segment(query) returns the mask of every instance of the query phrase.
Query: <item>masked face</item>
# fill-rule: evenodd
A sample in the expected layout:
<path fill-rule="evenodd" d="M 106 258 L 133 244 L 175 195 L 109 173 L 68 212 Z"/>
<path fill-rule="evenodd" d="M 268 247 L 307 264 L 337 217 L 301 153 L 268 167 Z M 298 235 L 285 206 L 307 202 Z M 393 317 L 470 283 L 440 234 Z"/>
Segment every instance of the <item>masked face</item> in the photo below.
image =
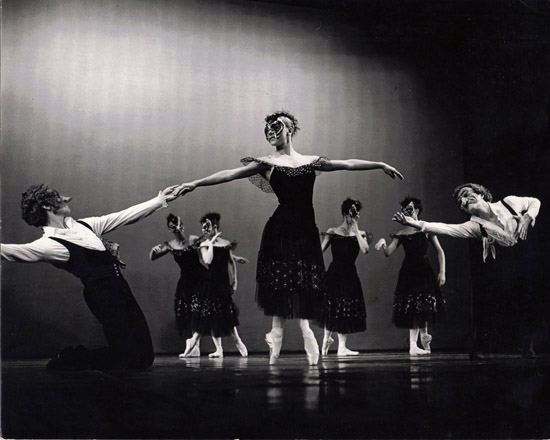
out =
<path fill-rule="evenodd" d="M 416 218 L 417 216 L 418 211 L 415 207 L 413 202 L 411 201 L 409 204 L 402 208 L 402 212 L 405 216 L 412 217 Z"/>
<path fill-rule="evenodd" d="M 278 140 L 281 136 L 285 128 L 285 124 L 279 117 L 277 120 L 267 123 L 264 129 L 264 133 L 266 138 L 270 143 L 272 139 L 273 140 Z"/>
<path fill-rule="evenodd" d="M 476 193 L 473 189 L 469 187 L 464 187 L 466 188 L 462 188 L 457 196 L 457 202 L 459 203 L 460 209 L 468 213 L 472 213 L 475 209 L 477 207 L 483 202 L 483 198 L 480 194 Z"/>
<path fill-rule="evenodd" d="M 184 230 L 184 227 L 182 223 L 180 218 L 178 216 L 177 221 L 171 221 L 168 225 L 169 230 L 170 230 L 173 232 L 178 232 L 183 234 Z"/>
<path fill-rule="evenodd" d="M 202 231 L 203 235 L 208 236 L 212 235 L 214 229 L 213 226 L 212 222 L 208 219 L 206 219 L 202 224 Z"/>

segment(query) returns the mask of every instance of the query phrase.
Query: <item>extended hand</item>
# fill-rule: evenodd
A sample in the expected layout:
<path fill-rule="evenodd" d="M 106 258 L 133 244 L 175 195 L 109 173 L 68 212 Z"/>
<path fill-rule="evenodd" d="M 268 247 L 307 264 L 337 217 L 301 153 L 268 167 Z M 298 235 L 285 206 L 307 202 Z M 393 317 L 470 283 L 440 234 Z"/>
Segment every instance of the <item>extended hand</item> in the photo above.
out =
<path fill-rule="evenodd" d="M 446 281 L 445 274 L 443 273 L 439 273 L 438 276 L 438 283 L 439 287 L 443 286 L 444 285 Z"/>
<path fill-rule="evenodd" d="M 517 237 L 519 236 L 520 239 L 525 240 L 527 236 L 528 228 L 532 221 L 531 217 L 527 214 L 520 216 L 514 216 L 518 224 L 515 235 Z"/>
<path fill-rule="evenodd" d="M 403 225 L 407 225 L 409 224 L 409 220 L 413 220 L 411 219 L 413 218 L 405 216 L 402 212 L 397 212 L 392 218 L 392 220 L 397 222 Z"/>
<path fill-rule="evenodd" d="M 387 246 L 386 242 L 384 238 L 381 238 L 375 245 L 375 250 L 379 251 L 381 248 Z"/>
<path fill-rule="evenodd" d="M 183 183 L 177 187 L 175 191 L 177 197 L 182 196 L 194 190 L 195 188 L 194 184 L 188 183 Z"/>
<path fill-rule="evenodd" d="M 247 258 L 243 257 L 234 257 L 235 261 L 240 264 L 248 264 L 249 262 L 249 260 Z"/>
<path fill-rule="evenodd" d="M 217 233 L 209 240 L 206 240 L 202 243 L 206 246 L 212 246 L 217 239 L 222 233 L 221 231 Z"/>
<path fill-rule="evenodd" d="M 397 177 L 401 180 L 405 179 L 404 178 L 402 174 L 393 167 L 389 166 L 390 165 L 385 164 L 383 168 L 383 171 L 393 179 L 395 179 L 395 177 Z"/>
<path fill-rule="evenodd" d="M 173 185 L 168 187 L 161 191 L 161 195 L 169 202 L 172 201 L 178 197 L 179 195 L 176 191 L 178 187 L 178 185 Z"/>

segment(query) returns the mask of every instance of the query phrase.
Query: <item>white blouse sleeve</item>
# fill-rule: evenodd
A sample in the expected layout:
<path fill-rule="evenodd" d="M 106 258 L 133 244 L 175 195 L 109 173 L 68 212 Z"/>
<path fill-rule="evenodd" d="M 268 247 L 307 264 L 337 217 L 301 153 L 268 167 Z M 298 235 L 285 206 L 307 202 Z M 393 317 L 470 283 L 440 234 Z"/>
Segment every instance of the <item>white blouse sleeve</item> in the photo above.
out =
<path fill-rule="evenodd" d="M 423 232 L 436 235 L 444 235 L 456 238 L 470 238 L 481 239 L 482 237 L 480 226 L 476 222 L 470 221 L 460 224 L 451 224 L 420 221 L 422 233 Z"/>
<path fill-rule="evenodd" d="M 54 240 L 43 237 L 28 244 L 0 244 L 0 251 L 2 259 L 13 262 L 25 262 L 29 263 L 40 262 L 65 262 L 69 260 L 70 254 L 67 248 Z"/>
<path fill-rule="evenodd" d="M 503 199 L 519 214 L 526 213 L 533 219 L 530 226 L 534 226 L 536 218 L 539 212 L 541 204 L 540 200 L 536 198 L 530 197 L 507 196 Z"/>
<path fill-rule="evenodd" d="M 165 198 L 160 195 L 155 198 L 137 205 L 128 208 L 122 211 L 105 215 L 104 216 L 83 218 L 81 220 L 90 226 L 96 235 L 100 236 L 114 230 L 120 226 L 132 224 L 150 215 L 159 209 L 167 206 Z"/>

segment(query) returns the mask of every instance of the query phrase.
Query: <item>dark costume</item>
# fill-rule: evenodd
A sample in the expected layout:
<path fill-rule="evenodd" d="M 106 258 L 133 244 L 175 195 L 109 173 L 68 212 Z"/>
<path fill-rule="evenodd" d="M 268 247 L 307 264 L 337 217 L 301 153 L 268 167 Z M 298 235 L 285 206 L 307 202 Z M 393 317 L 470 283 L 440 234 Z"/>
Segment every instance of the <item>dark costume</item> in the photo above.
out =
<path fill-rule="evenodd" d="M 201 271 L 207 270 L 199 261 L 198 250 L 196 246 L 189 246 L 182 249 L 172 250 L 173 257 L 180 269 L 180 277 L 177 284 L 174 300 L 174 309 L 178 331 L 180 335 L 187 337 L 191 337 L 191 300 L 199 279 Z"/>
<path fill-rule="evenodd" d="M 405 252 L 405 258 L 400 269 L 398 281 L 394 296 L 393 309 L 393 322 L 397 328 L 414 328 L 415 320 L 418 326 L 425 322 L 434 323 L 442 317 L 446 307 L 444 298 L 438 286 L 437 280 L 427 256 L 427 252 L 429 240 L 425 233 L 419 232 L 411 234 L 396 235 Z"/>
<path fill-rule="evenodd" d="M 70 253 L 69 261 L 53 263 L 56 267 L 66 270 L 80 279 L 84 286 L 84 298 L 90 310 L 101 324 L 109 347 L 95 350 L 89 350 L 80 345 L 77 349 L 68 348 L 64 350 L 55 358 L 50 361 L 49 368 L 58 369 L 98 369 L 123 368 L 140 369 L 152 365 L 154 358 L 153 348 L 149 329 L 145 318 L 127 283 L 121 274 L 118 260 L 107 250 L 101 251 L 85 248 L 60 238 L 50 237 L 66 247 Z"/>
<path fill-rule="evenodd" d="M 256 300 L 260 309 L 268 316 L 276 316 L 288 319 L 296 318 L 321 320 L 325 270 L 318 230 L 315 223 L 315 217 L 312 201 L 313 189 L 317 172 L 321 170 L 326 158 L 319 158 L 311 163 L 297 167 L 277 166 L 249 157 L 241 160 L 243 164 L 258 162 L 262 168 L 261 174 L 256 174 L 249 179 L 265 192 L 275 193 L 279 201 L 279 205 L 265 226 L 258 255 Z M 264 178 L 264 173 L 272 168 L 269 182 Z"/>
<path fill-rule="evenodd" d="M 324 329 L 344 334 L 366 331 L 366 310 L 361 283 L 355 265 L 360 249 L 356 236 L 344 236 L 331 233 L 331 246 L 333 259 L 326 274 L 326 296 L 323 314 Z"/>
<path fill-rule="evenodd" d="M 239 311 L 232 299 L 233 290 L 230 284 L 228 265 L 231 257 L 230 253 L 232 245 L 225 247 L 213 247 L 214 254 L 213 259 L 208 268 L 199 272 L 196 288 L 191 297 L 191 330 L 202 335 L 209 334 L 215 337 L 221 337 L 230 335 L 233 328 L 239 325 L 238 317 Z"/>

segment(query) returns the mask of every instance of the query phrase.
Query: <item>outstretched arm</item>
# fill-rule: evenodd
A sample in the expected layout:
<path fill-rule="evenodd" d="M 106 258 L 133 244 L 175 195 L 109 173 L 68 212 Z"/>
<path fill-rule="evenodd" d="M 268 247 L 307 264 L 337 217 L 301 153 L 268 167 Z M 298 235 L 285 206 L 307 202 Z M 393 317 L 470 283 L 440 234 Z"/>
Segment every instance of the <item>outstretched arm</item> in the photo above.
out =
<path fill-rule="evenodd" d="M 402 212 L 398 212 L 393 216 L 392 220 L 397 222 L 403 225 L 407 225 L 427 233 L 437 235 L 445 235 L 457 238 L 470 238 L 481 239 L 482 236 L 480 227 L 477 223 L 470 221 L 460 224 L 450 224 L 435 222 L 427 222 L 418 220 L 405 216 Z"/>
<path fill-rule="evenodd" d="M 381 169 L 393 179 L 397 177 L 403 181 L 403 175 L 393 167 L 383 162 L 376 162 L 358 159 L 336 160 L 332 160 L 328 159 L 323 166 L 323 171 L 335 171 L 342 170 L 355 171 L 368 170 Z"/>
<path fill-rule="evenodd" d="M 197 180 L 191 182 L 183 183 L 175 189 L 177 195 L 183 194 L 192 191 L 197 187 L 204 186 L 210 186 L 232 181 L 238 179 L 246 178 L 258 173 L 260 170 L 260 166 L 257 162 L 252 162 L 247 165 L 239 168 L 223 170 Z"/>
<path fill-rule="evenodd" d="M 438 283 L 440 287 L 444 285 L 446 281 L 446 277 L 445 275 L 446 269 L 445 254 L 439 242 L 438 238 L 434 235 L 430 235 L 430 240 L 436 250 L 439 264 Z"/>

